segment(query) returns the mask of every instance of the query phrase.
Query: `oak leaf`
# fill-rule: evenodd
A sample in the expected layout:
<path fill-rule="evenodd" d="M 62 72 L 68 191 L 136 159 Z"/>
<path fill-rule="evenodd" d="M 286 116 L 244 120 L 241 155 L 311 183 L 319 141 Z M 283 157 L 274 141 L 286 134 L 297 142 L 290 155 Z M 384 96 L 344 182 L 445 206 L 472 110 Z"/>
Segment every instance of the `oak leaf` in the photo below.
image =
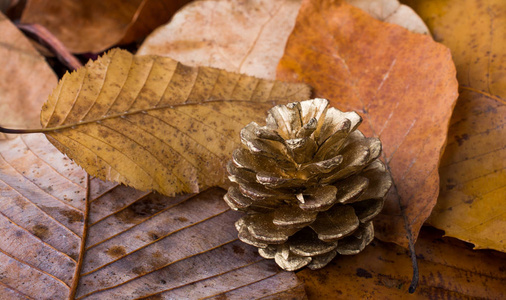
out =
<path fill-rule="evenodd" d="M 457 85 L 454 66 L 448 49 L 426 36 L 412 33 L 396 25 L 380 22 L 342 1 L 323 0 L 303 2 L 294 30 L 288 40 L 284 55 L 278 67 L 278 79 L 307 83 L 315 88 L 316 97 L 328 98 L 332 105 L 342 110 L 355 110 L 364 118 L 363 132 L 367 135 L 379 137 L 383 145 L 382 157 L 392 174 L 395 184 L 387 196 L 385 207 L 376 220 L 376 236 L 385 241 L 391 241 L 407 247 L 409 240 L 415 241 L 419 230 L 429 215 L 436 202 L 439 185 L 437 170 L 440 156 L 446 140 L 447 127 L 457 95 Z"/>
<path fill-rule="evenodd" d="M 230 158 L 232 151 L 240 145 L 239 132 L 246 124 L 263 118 L 267 110 L 275 104 L 309 99 L 310 90 L 306 85 L 265 80 L 212 68 L 199 67 L 195 68 L 185 66 L 169 58 L 153 56 L 134 56 L 124 50 L 113 50 L 74 73 L 65 75 L 42 109 L 41 120 L 43 127 L 48 128 L 47 136 L 59 149 L 85 168 L 88 173 L 99 178 L 123 183 L 141 190 L 156 190 L 167 195 L 184 192 L 197 192 L 208 187 L 224 184 L 226 178 L 225 162 Z"/>
<path fill-rule="evenodd" d="M 88 179 L 85 172 L 56 149 L 40 133 L 0 142 L 0 286 L 2 299 L 126 299 L 147 297 L 177 299 L 185 298 L 220 297 L 232 298 L 291 297 L 301 300 L 304 296 L 303 286 L 293 273 L 281 272 L 273 262 L 264 260 L 256 254 L 255 248 L 246 246 L 238 240 L 233 223 L 238 217 L 236 212 L 231 211 L 222 199 L 225 191 L 214 187 L 197 195 L 185 195 L 172 198 L 151 192 L 143 192 L 110 182 L 104 182 L 96 178 Z"/>
<path fill-rule="evenodd" d="M 0 120 L 4 126 L 23 128 L 31 128 L 40 127 L 38 116 L 40 112 L 40 108 L 46 97 L 57 84 L 57 77 L 47 64 L 43 56 L 40 55 L 30 42 L 4 15 L 0 13 L 0 52 L 0 96 Z M 6 137 L 3 133 L 0 133 L 1 140 Z"/>
<path fill-rule="evenodd" d="M 137 0 L 127 1 L 115 0 L 103 1 L 99 0 L 83 1 L 62 0 L 58 1 L 44 0 L 28 0 L 21 18 L 21 23 L 34 23 L 41 24 L 52 32 L 71 52 L 80 53 L 90 52 L 95 53 L 100 52 L 119 43 L 129 43 L 144 37 L 155 28 L 168 21 L 173 14 L 182 6 L 191 0 L 182 0 L 161 1 L 153 0 Z"/>
<path fill-rule="evenodd" d="M 473 251 L 469 244 L 453 239 L 441 238 L 441 232 L 425 226 L 421 231 L 416 245 L 416 249 L 420 270 L 420 282 L 415 294 L 408 294 L 406 287 L 409 285 L 411 273 L 411 262 L 405 249 L 393 244 L 375 240 L 359 254 L 352 256 L 338 257 L 325 268 L 318 270 L 303 270 L 296 275 L 305 283 L 308 299 L 466 299 L 504 299 L 506 295 L 504 284 L 506 277 L 503 269 L 506 264 L 506 254 L 494 251 Z"/>
<path fill-rule="evenodd" d="M 436 40 L 449 47 L 456 65 L 460 91 L 460 95 L 451 122 L 448 135 L 448 142 L 439 171 L 441 176 L 440 191 L 438 202 L 428 222 L 432 225 L 445 231 L 447 235 L 473 243 L 478 248 L 489 248 L 506 252 L 506 125 L 506 2 L 499 0 L 476 1 L 472 0 L 443 2 L 423 0 L 414 2 L 413 6 L 427 22 Z"/>

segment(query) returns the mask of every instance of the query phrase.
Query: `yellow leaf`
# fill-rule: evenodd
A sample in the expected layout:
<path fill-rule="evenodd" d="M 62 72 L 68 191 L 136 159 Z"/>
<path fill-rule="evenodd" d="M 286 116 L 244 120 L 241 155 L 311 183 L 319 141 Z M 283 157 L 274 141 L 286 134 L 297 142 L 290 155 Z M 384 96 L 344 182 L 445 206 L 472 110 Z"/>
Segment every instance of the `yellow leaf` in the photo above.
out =
<path fill-rule="evenodd" d="M 185 66 L 169 58 L 153 56 L 134 56 L 125 51 L 115 49 L 74 73 L 65 75 L 42 109 L 41 122 L 45 128 L 54 128 L 47 133 L 50 140 L 62 151 L 86 169 L 88 173 L 99 178 L 123 183 L 141 190 L 156 190 L 167 195 L 183 192 L 195 192 L 207 187 L 223 184 L 225 180 L 224 162 L 228 160 L 233 150 L 238 146 L 240 129 L 251 121 L 262 120 L 266 110 L 275 104 L 309 99 L 310 90 L 306 85 L 269 81 L 212 68 L 193 68 Z"/>
<path fill-rule="evenodd" d="M 474 0 L 456 1 L 421 0 L 412 3 L 415 10 L 425 19 L 435 38 L 450 48 L 457 68 L 457 75 L 460 87 L 460 94 L 450 125 L 447 144 L 440 168 L 440 195 L 436 206 L 428 222 L 435 227 L 445 230 L 446 234 L 475 244 L 476 248 L 489 248 L 506 252 L 506 111 L 506 2 L 502 0 L 494 0 L 480 1 Z"/>

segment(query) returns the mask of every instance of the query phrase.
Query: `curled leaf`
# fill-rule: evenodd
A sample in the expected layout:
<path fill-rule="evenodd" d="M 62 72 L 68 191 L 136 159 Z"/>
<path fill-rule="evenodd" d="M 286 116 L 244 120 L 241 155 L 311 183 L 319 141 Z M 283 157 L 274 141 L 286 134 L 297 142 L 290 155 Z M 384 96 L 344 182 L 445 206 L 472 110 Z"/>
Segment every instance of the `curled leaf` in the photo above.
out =
<path fill-rule="evenodd" d="M 143 0 L 120 1 L 116 0 L 103 1 L 99 0 L 83 1 L 62 0 L 58 1 L 38 0 L 28 0 L 20 22 L 41 24 L 54 34 L 71 52 L 80 53 L 90 52 L 95 53 L 100 52 L 119 43 L 129 43 L 142 38 L 158 26 L 167 22 L 177 9 L 190 1 L 188 0 L 173 0 L 169 1 Z"/>

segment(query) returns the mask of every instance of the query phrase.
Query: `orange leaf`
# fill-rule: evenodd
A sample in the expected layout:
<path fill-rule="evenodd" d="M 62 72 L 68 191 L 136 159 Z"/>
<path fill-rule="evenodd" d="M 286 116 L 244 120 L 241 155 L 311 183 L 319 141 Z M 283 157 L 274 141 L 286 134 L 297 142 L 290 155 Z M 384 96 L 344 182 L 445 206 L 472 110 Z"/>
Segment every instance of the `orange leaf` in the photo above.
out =
<path fill-rule="evenodd" d="M 306 269 L 296 274 L 305 283 L 308 299 L 471 299 L 502 299 L 506 298 L 504 267 L 506 263 L 506 255 L 502 253 L 493 251 L 473 251 L 469 245 L 454 239 L 441 239 L 441 233 L 434 229 L 424 227 L 421 231 L 416 247 L 420 270 L 420 283 L 415 294 L 408 294 L 407 289 L 410 279 L 411 263 L 405 249 L 395 245 L 375 240 L 362 252 L 354 256 L 338 257 L 324 269 L 313 271 Z"/>
<path fill-rule="evenodd" d="M 145 36 L 158 26 L 167 22 L 176 11 L 191 0 L 177 0 L 167 1 L 145 0 L 121 1 L 122 0 L 104 1 L 100 0 L 84 1 L 63 0 L 59 1 L 42 0 L 28 0 L 21 19 L 22 23 L 38 23 L 50 30 L 71 52 L 80 53 L 90 52 L 94 53 L 102 51 L 119 43 L 129 43 Z"/>
<path fill-rule="evenodd" d="M 385 207 L 375 223 L 378 238 L 407 246 L 406 232 L 415 241 L 420 228 L 429 215 L 436 201 L 439 187 L 437 169 L 441 153 L 445 143 L 448 123 L 457 95 L 457 85 L 454 66 L 448 49 L 426 36 L 412 33 L 396 25 L 380 22 L 342 1 L 323 0 L 303 2 L 294 30 L 289 38 L 284 55 L 278 66 L 278 78 L 282 80 L 301 81 L 313 86 L 317 97 L 328 98 L 337 109 L 357 111 L 364 118 L 363 133 L 381 138 L 383 146 L 383 158 L 390 168 L 395 184 L 389 193 Z"/>
<path fill-rule="evenodd" d="M 476 248 L 490 248 L 506 252 L 506 123 L 506 2 L 502 0 L 476 1 L 478 0 L 452 1 L 421 0 L 416 2 L 415 8 L 427 22 L 436 39 L 450 48 L 456 65 L 461 94 L 451 120 L 448 144 L 445 150 L 440 169 L 441 179 L 441 190 L 437 205 L 428 221 L 435 227 L 445 230 L 446 234 L 475 244 Z"/>
<path fill-rule="evenodd" d="M 40 127 L 40 123 L 39 118 L 40 108 L 45 101 L 46 97 L 57 84 L 57 77 L 41 55 L 37 51 L 30 42 L 4 15 L 0 13 L 0 101 L 0 119 L 3 126 L 14 127 Z M 0 133 L 0 138 L 5 138 L 4 134 Z"/>
<path fill-rule="evenodd" d="M 262 259 L 256 252 L 256 248 L 248 246 L 239 241 L 234 225 L 239 213 L 230 210 L 222 199 L 224 191 L 217 188 L 207 190 L 197 195 L 185 195 L 172 198 L 149 192 L 142 192 L 120 185 L 95 179 L 87 180 L 86 173 L 57 150 L 40 133 L 0 142 L 0 287 L 2 299 L 63 299 L 72 298 L 117 299 L 150 297 L 168 299 L 213 297 L 236 298 L 287 297 L 304 298 L 304 288 L 293 273 L 281 272 L 274 262 Z"/>

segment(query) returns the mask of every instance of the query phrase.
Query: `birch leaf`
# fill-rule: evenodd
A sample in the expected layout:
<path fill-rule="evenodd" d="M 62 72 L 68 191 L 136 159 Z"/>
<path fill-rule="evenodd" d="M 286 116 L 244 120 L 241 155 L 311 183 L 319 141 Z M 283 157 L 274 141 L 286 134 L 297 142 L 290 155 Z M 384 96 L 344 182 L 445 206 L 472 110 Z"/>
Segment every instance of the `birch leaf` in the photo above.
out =
<path fill-rule="evenodd" d="M 209 189 L 197 195 L 185 195 L 171 198 L 152 192 L 144 192 L 95 178 L 87 180 L 85 172 L 58 151 L 40 133 L 0 142 L 0 291 L 0 299 L 128 299 L 148 297 L 155 299 L 193 299 L 211 297 L 254 299 L 265 297 L 289 297 L 301 300 L 304 296 L 303 286 L 293 273 L 282 272 L 273 262 L 262 259 L 256 252 L 256 248 L 247 246 L 239 241 L 233 224 L 239 214 L 230 210 L 222 199 L 224 191 L 217 188 Z"/>
<path fill-rule="evenodd" d="M 308 99 L 310 91 L 306 85 L 264 80 L 212 68 L 185 66 L 169 58 L 153 56 L 134 56 L 125 51 L 115 49 L 76 72 L 65 75 L 42 109 L 41 120 L 43 127 L 50 128 L 46 134 L 54 145 L 84 168 L 88 173 L 101 179 L 119 182 L 143 190 L 155 190 L 167 195 L 183 192 L 197 192 L 203 188 L 223 184 L 226 178 L 225 163 L 238 145 L 240 129 L 252 121 L 260 121 L 270 107 L 276 104 Z"/>

